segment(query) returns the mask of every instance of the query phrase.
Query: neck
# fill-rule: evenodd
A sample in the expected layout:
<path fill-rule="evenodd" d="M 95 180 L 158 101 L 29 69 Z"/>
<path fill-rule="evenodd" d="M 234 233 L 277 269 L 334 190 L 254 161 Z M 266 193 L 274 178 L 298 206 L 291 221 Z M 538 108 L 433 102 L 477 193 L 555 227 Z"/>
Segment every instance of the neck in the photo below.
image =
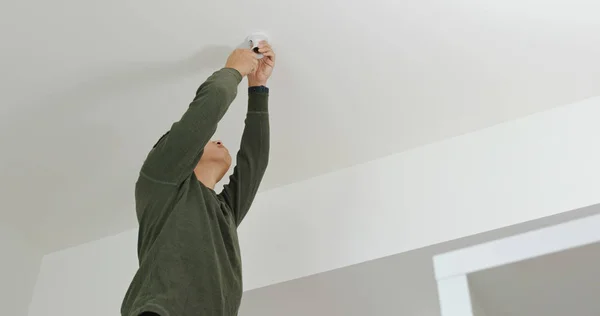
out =
<path fill-rule="evenodd" d="M 200 162 L 194 170 L 194 172 L 198 180 L 205 186 L 209 188 L 214 190 L 215 186 L 220 180 L 223 177 L 222 170 L 224 168 L 217 163 L 205 162 Z"/>

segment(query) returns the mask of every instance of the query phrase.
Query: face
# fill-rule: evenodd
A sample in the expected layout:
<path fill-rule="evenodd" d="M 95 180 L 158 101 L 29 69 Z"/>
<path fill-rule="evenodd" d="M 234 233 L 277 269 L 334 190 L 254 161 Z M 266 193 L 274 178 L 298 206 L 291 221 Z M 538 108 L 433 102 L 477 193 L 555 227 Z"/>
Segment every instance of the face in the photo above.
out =
<path fill-rule="evenodd" d="M 201 160 L 204 160 L 214 162 L 222 162 L 224 167 L 228 170 L 231 164 L 232 159 L 227 148 L 223 144 L 220 140 L 218 140 L 209 142 L 205 147 Z"/>

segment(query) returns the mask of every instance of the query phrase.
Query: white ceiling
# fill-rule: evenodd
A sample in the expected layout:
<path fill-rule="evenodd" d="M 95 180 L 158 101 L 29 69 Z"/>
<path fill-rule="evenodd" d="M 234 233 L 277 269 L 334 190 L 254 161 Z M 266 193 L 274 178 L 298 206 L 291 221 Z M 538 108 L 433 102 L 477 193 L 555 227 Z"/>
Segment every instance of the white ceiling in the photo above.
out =
<path fill-rule="evenodd" d="M 0 159 L 2 219 L 20 228 L 48 250 L 64 247 L 64 239 L 52 237 L 58 232 L 79 243 L 134 227 L 133 188 L 138 169 L 151 145 L 183 113 L 198 86 L 212 71 L 222 67 L 228 52 L 250 32 L 258 30 L 269 32 L 280 58 L 271 84 L 272 154 L 263 189 L 282 185 L 488 126 L 584 98 L 600 94 L 600 36 L 599 3 L 590 0 L 552 1 L 519 0 L 335 1 L 194 1 L 190 0 L 158 1 L 126 0 L 88 1 L 63 0 L 45 1 L 4 0 L 0 5 L 2 56 L 0 63 L 3 104 L 0 108 L 2 154 Z M 234 149 L 239 144 L 245 105 L 242 85 L 240 95 L 216 134 Z"/>
<path fill-rule="evenodd" d="M 432 256 L 443 253 L 553 225 L 600 213 L 600 206 L 594 206 L 444 243 L 340 269 L 245 292 L 239 316 L 306 316 L 370 316 L 391 315 L 414 316 L 440 316 L 437 287 L 434 275 Z M 476 299 L 484 304 L 486 316 L 564 316 L 568 315 L 589 316 L 598 314 L 597 294 L 599 289 L 600 275 L 597 268 L 600 263 L 599 246 L 578 250 L 576 254 L 557 255 L 562 258 L 547 260 L 542 259 L 538 264 L 525 264 L 523 268 L 513 268 L 490 274 L 476 275 L 472 286 Z M 571 306 L 575 302 L 582 304 L 579 310 L 565 313 L 565 309 L 556 309 L 554 313 L 547 312 L 558 305 Z M 542 310 L 531 309 L 535 303 L 547 307 Z M 596 308 L 594 313 L 583 313 Z"/>
<path fill-rule="evenodd" d="M 560 316 L 572 315 L 583 316 L 597 316 L 600 311 L 600 302 L 597 297 L 600 292 L 600 273 L 597 269 L 600 265 L 600 243 L 582 247 L 475 273 L 469 276 L 470 285 L 480 305 L 486 316 L 527 316 L 531 315 Z"/>

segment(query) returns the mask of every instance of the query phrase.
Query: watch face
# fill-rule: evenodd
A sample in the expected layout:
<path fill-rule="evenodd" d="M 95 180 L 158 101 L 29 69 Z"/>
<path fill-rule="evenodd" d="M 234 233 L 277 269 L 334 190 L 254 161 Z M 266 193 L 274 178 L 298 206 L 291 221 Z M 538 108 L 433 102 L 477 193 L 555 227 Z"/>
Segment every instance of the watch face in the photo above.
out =
<path fill-rule="evenodd" d="M 267 87 L 263 86 L 258 86 L 254 87 L 251 87 L 249 88 L 251 92 L 269 92 L 269 89 Z"/>

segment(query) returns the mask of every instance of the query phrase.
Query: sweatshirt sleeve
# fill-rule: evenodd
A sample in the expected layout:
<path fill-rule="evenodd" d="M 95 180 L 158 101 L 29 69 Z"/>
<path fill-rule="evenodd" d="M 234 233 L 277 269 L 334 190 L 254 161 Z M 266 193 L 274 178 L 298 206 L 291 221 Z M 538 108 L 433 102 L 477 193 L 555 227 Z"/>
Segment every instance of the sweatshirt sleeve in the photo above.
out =
<path fill-rule="evenodd" d="M 171 128 L 157 143 L 148 155 L 142 167 L 140 175 L 156 182 L 173 185 L 178 185 L 191 174 L 201 157 L 205 146 L 216 131 L 217 125 L 224 115 L 235 98 L 237 93 L 237 87 L 243 78 L 236 69 L 225 68 L 216 72 L 205 81 L 197 91 L 196 96 L 180 120 L 174 123 Z"/>
<path fill-rule="evenodd" d="M 240 148 L 237 154 L 237 165 L 220 195 L 233 211 L 236 222 L 238 226 L 246 215 L 254 199 L 267 167 L 269 158 L 269 126 L 268 103 L 268 91 L 260 91 L 250 88 L 249 93 L 248 110 Z"/>

